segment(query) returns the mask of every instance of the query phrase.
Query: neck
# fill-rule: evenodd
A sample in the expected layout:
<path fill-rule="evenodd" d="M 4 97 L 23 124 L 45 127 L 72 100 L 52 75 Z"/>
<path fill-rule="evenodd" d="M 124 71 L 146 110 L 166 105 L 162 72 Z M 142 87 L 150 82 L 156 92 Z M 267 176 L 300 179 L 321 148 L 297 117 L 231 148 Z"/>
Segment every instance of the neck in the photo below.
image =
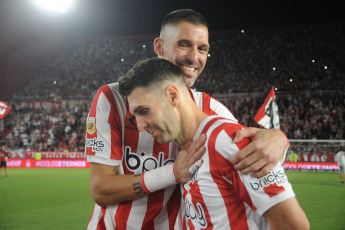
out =
<path fill-rule="evenodd" d="M 185 103 L 183 107 L 180 111 L 181 123 L 181 125 L 180 130 L 181 130 L 180 134 L 177 139 L 176 137 L 176 142 L 181 146 L 182 146 L 192 141 L 197 130 L 201 123 L 208 115 L 203 112 L 198 108 L 194 102 L 193 100 L 192 103 Z"/>

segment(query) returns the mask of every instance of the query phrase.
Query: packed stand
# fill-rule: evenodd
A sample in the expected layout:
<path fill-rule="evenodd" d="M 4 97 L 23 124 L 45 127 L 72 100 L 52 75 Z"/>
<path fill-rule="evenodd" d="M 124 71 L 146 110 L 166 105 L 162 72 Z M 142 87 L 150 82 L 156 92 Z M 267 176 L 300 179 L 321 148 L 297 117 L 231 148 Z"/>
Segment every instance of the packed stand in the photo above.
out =
<path fill-rule="evenodd" d="M 345 25 L 329 25 L 323 26 L 263 30 L 228 31 L 209 34 L 211 48 L 206 68 L 193 87 L 200 91 L 208 93 L 223 102 L 245 126 L 257 126 L 253 118 L 272 86 L 277 87 L 277 97 L 281 129 L 292 139 L 345 139 L 344 115 L 345 101 L 344 93 L 345 57 Z M 0 140 L 9 144 L 12 149 L 28 149 L 40 151 L 84 151 L 85 122 L 92 97 L 101 85 L 117 81 L 133 64 L 139 60 L 154 56 L 153 43 L 154 35 L 139 37 L 113 37 L 98 39 L 89 39 L 77 44 L 75 48 L 57 58 L 49 65 L 19 93 L 15 95 L 10 103 L 13 108 L 5 119 L 0 120 Z M 60 106 L 33 109 L 22 104 L 27 101 L 54 101 Z M 68 106 L 71 100 L 79 100 L 76 106 Z"/>

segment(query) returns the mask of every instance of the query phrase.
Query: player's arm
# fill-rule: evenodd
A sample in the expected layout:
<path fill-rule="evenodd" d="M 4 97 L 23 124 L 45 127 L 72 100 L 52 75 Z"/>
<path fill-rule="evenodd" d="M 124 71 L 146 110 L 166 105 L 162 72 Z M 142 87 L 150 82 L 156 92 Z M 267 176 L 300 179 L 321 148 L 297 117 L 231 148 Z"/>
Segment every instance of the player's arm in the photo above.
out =
<path fill-rule="evenodd" d="M 309 229 L 309 222 L 304 212 L 300 206 L 296 198 L 293 197 L 277 204 L 266 211 L 263 215 L 267 220 L 270 224 L 270 229 L 275 230 L 288 230 L 292 229 L 297 230 L 305 230 Z"/>
<path fill-rule="evenodd" d="M 279 162 L 283 162 L 285 158 L 285 155 L 289 145 L 289 142 L 286 136 L 281 130 L 277 129 L 263 129 L 251 127 L 241 130 L 236 133 L 236 137 L 234 142 L 238 142 L 245 137 L 249 137 L 251 141 L 246 147 L 242 149 L 233 157 L 231 161 L 237 171 L 238 169 L 241 173 L 246 174 L 253 172 L 252 176 L 257 177 L 261 177 L 265 175 L 272 170 L 275 165 Z"/>
<path fill-rule="evenodd" d="M 241 141 L 245 136 L 251 139 L 251 143 L 239 152 L 231 161 L 235 166 L 236 170 L 240 170 L 244 175 L 253 172 L 252 176 L 259 177 L 266 175 L 279 161 L 283 162 L 284 160 L 286 151 L 289 145 L 289 142 L 285 134 L 280 129 L 263 129 L 251 127 L 244 130 L 241 130 L 236 133 L 235 143 Z M 206 94 L 204 94 L 204 100 L 209 100 L 209 108 L 220 116 L 224 117 L 237 122 L 231 111 L 220 102 Z"/>
<path fill-rule="evenodd" d="M 206 140 L 206 136 L 202 135 L 189 146 L 180 151 L 177 159 L 173 165 L 167 165 L 142 174 L 128 175 L 117 175 L 118 166 L 111 166 L 95 163 L 91 163 L 90 170 L 90 179 L 91 193 L 94 200 L 98 205 L 103 206 L 112 205 L 124 201 L 137 199 L 148 194 L 178 183 L 184 183 L 191 179 L 192 175 L 189 171 L 189 169 L 204 154 L 205 150 L 204 144 Z"/>

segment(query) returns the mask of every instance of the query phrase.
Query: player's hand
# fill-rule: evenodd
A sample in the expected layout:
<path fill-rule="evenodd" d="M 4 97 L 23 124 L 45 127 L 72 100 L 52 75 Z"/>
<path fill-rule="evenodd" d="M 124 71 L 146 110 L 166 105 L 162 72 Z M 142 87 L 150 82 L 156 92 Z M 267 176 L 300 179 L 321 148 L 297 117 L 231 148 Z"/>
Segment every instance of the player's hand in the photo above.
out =
<path fill-rule="evenodd" d="M 178 158 L 177 159 L 174 164 L 174 168 L 176 180 L 179 183 L 185 183 L 189 181 L 192 177 L 196 170 L 201 166 L 202 162 L 201 158 L 204 153 L 206 149 L 204 145 L 206 141 L 206 135 L 202 134 L 199 138 L 192 142 L 189 142 L 182 146 L 179 152 Z"/>
<path fill-rule="evenodd" d="M 232 163 L 235 167 L 235 169 L 246 175 L 253 172 L 252 176 L 258 178 L 263 176 L 270 172 L 284 156 L 284 153 L 288 145 L 288 140 L 285 135 L 281 130 L 277 129 L 261 129 L 252 127 L 246 128 L 248 129 L 239 130 L 236 134 L 234 141 L 236 143 L 247 137 L 251 139 L 250 143 L 236 154 L 231 160 Z"/>

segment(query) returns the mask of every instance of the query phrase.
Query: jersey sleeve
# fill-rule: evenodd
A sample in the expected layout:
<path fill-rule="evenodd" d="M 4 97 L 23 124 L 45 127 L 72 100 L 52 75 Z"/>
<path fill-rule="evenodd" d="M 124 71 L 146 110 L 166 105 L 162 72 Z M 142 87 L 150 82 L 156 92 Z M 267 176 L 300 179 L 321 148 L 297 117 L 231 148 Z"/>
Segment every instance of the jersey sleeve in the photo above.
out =
<path fill-rule="evenodd" d="M 113 86 L 111 89 L 110 85 L 101 86 L 94 97 L 87 119 L 85 150 L 88 162 L 105 164 L 107 165 L 116 166 L 121 164 L 122 156 L 122 136 L 123 122 L 121 118 L 121 112 L 126 109 L 121 107 L 121 106 L 125 100 Z"/>
<path fill-rule="evenodd" d="M 194 100 L 197 105 L 202 111 L 208 115 L 218 115 L 225 118 L 229 119 L 234 122 L 238 123 L 238 121 L 227 107 L 222 104 L 221 102 L 207 94 L 203 92 L 198 92 L 194 90 L 190 89 L 190 91 L 192 94 Z"/>
<path fill-rule="evenodd" d="M 275 205 L 287 199 L 295 196 L 295 195 L 282 166 L 278 164 L 274 167 L 272 171 L 263 177 L 259 178 L 252 177 L 251 175 L 244 175 L 234 169 L 234 168 L 230 161 L 233 156 L 242 148 L 248 144 L 250 140 L 245 139 L 238 143 L 233 143 L 233 139 L 237 130 L 239 130 L 243 126 L 235 124 L 227 125 L 227 128 L 220 132 L 215 142 L 216 156 L 220 175 L 234 188 L 242 200 L 260 215 Z"/>

